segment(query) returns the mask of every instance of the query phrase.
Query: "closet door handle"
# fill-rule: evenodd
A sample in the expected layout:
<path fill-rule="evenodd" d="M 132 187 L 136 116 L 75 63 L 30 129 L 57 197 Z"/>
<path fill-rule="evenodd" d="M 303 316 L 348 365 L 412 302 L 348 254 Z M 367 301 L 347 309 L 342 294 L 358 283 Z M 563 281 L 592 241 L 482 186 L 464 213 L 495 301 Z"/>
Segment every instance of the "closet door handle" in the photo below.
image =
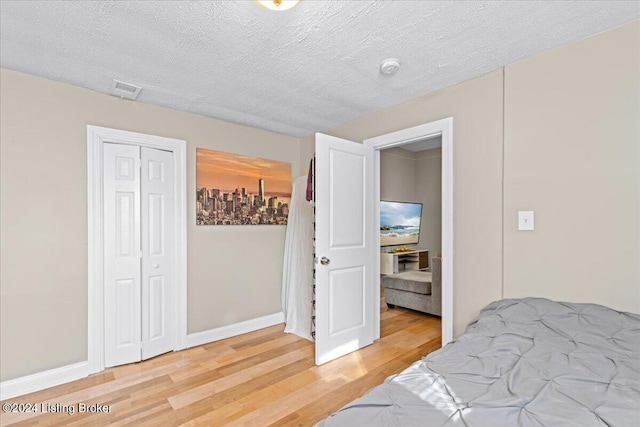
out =
<path fill-rule="evenodd" d="M 153 264 L 153 268 L 156 269 L 160 268 L 159 267 L 159 264 Z"/>
<path fill-rule="evenodd" d="M 330 264 L 330 259 L 326 258 L 327 257 L 322 257 L 320 261 L 322 265 L 326 265 Z"/>

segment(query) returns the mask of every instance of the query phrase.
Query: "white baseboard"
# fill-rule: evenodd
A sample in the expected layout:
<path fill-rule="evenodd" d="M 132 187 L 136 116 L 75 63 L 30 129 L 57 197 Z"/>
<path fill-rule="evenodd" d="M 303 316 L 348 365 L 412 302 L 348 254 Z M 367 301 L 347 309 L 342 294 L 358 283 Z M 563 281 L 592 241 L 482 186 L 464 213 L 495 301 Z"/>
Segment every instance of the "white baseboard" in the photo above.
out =
<path fill-rule="evenodd" d="M 89 365 L 87 361 L 77 363 L 53 369 L 6 381 L 0 382 L 0 400 L 4 400 L 30 393 L 86 377 L 89 375 Z"/>
<path fill-rule="evenodd" d="M 213 329 L 192 334 L 187 335 L 187 348 L 206 344 L 223 339 L 254 331 L 279 324 L 284 322 L 284 313 L 281 312 L 273 314 Z"/>

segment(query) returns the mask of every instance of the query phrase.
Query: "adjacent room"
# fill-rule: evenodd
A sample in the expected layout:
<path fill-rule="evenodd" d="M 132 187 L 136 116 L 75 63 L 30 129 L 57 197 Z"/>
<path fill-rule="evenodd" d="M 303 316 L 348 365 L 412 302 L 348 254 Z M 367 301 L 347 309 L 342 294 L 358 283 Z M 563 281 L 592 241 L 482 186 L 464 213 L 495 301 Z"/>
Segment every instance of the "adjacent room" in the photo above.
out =
<path fill-rule="evenodd" d="M 436 137 L 410 143 L 380 151 L 380 236 L 381 244 L 380 267 L 381 280 L 386 305 L 391 308 L 398 306 L 411 309 L 437 317 L 441 316 L 441 274 L 442 184 L 442 137 Z M 435 273 L 436 281 L 432 280 Z"/>
<path fill-rule="evenodd" d="M 541 2 L 445 1 L 0 1 L 0 419 L 0 425 L 272 426 L 635 426 L 640 424 L 640 65 L 640 1 Z"/>

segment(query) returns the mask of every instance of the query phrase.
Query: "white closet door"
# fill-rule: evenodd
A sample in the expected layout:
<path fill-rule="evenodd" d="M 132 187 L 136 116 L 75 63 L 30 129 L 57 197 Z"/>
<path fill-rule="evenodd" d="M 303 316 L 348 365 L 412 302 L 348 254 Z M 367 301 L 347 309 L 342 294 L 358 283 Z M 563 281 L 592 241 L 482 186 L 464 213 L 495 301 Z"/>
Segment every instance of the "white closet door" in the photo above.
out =
<path fill-rule="evenodd" d="M 175 250 L 173 231 L 174 221 L 172 208 L 174 201 L 173 176 L 173 156 L 171 152 L 142 147 L 141 151 L 142 231 L 142 359 L 147 359 L 173 350 L 174 317 L 173 306 L 175 283 L 172 267 Z"/>
<path fill-rule="evenodd" d="M 105 343 L 105 366 L 109 367 L 139 361 L 141 356 L 140 345 L 141 341 L 140 260 L 140 147 L 133 146 L 104 143 L 104 236 Z"/>

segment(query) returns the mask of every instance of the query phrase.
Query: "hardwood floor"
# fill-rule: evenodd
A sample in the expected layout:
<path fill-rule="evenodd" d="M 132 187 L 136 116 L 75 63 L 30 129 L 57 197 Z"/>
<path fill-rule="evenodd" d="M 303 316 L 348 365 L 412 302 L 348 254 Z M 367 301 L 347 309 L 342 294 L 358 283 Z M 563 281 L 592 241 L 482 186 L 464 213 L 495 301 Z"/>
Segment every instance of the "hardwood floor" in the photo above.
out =
<path fill-rule="evenodd" d="M 382 303 L 381 316 L 381 339 L 368 347 L 321 366 L 314 366 L 314 344 L 293 334 L 285 334 L 281 325 L 178 352 L 166 354 L 144 362 L 113 368 L 80 380 L 6 401 L 43 404 L 64 412 L 54 413 L 0 413 L 0 424 L 20 426 L 81 426 L 124 425 L 147 426 L 232 426 L 311 426 L 381 382 L 389 375 L 399 372 L 423 356 L 439 348 L 441 344 L 441 323 L 439 318 L 400 308 L 389 310 Z M 79 413 L 78 409 L 81 402 L 87 405 L 110 405 L 109 413 Z M 69 407 L 75 411 L 71 416 L 67 412 Z"/>

